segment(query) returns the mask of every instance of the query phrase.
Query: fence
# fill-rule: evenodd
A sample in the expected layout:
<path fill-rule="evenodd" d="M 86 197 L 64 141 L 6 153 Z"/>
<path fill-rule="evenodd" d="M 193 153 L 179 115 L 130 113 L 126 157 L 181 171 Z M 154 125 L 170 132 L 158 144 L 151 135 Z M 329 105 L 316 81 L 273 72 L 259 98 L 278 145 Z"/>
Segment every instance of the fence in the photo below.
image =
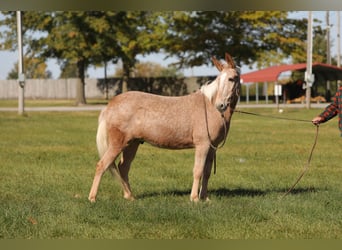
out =
<path fill-rule="evenodd" d="M 148 78 L 132 78 L 128 79 L 128 90 L 138 90 L 161 95 L 176 96 L 184 95 L 194 92 L 202 85 L 213 80 L 216 76 L 209 76 L 207 77 L 190 77 L 180 78 L 170 77 Z M 74 78 L 70 78 L 66 79 L 27 79 L 25 83 L 25 99 L 74 99 L 76 96 L 76 87 L 78 79 Z M 85 92 L 86 98 L 95 99 L 109 99 L 121 92 L 122 82 L 122 78 L 110 78 L 105 81 L 104 79 L 99 79 L 87 78 L 85 81 Z M 18 99 L 18 84 L 17 80 L 0 80 L 0 99 Z M 269 98 L 273 103 L 273 96 L 261 92 L 260 99 L 257 91 L 250 90 L 249 85 L 242 85 L 241 95 L 240 99 L 247 102 L 255 100 L 258 104 L 258 100 L 266 100 L 267 104 Z M 256 84 L 256 89 L 259 87 Z"/>
<path fill-rule="evenodd" d="M 164 95 L 182 95 L 191 93 L 199 88 L 203 84 L 210 80 L 214 80 L 214 77 L 190 77 L 182 78 L 162 77 L 160 78 L 132 78 L 128 79 L 128 86 L 129 90 L 139 90 L 152 93 Z M 76 97 L 76 86 L 78 79 L 74 78 L 68 79 L 27 79 L 25 83 L 25 98 L 32 99 L 72 99 Z M 85 79 L 85 92 L 86 98 L 109 98 L 121 92 L 122 80 L 121 78 L 111 78 L 106 80 L 102 79 Z M 15 80 L 0 80 L 0 99 L 14 99 L 18 97 L 18 82 Z"/>

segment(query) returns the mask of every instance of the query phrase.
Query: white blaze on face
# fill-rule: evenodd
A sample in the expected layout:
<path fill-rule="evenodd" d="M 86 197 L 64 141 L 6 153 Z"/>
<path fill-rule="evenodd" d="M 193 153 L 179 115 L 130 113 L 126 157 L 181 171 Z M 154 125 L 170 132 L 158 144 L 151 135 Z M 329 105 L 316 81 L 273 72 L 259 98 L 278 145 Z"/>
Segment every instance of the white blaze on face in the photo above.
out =
<path fill-rule="evenodd" d="M 224 87 L 225 79 L 226 81 L 227 73 L 225 72 L 221 74 L 220 79 L 220 83 L 219 84 L 221 85 L 219 85 L 221 89 Z"/>
<path fill-rule="evenodd" d="M 222 104 L 226 104 L 224 102 L 227 98 L 228 97 L 228 93 L 227 90 L 228 92 L 227 79 L 227 73 L 225 72 L 221 74 L 219 82 L 219 86 L 220 90 L 219 88 L 220 97 L 219 98 L 221 99 L 217 99 L 218 102 L 222 102 Z"/>

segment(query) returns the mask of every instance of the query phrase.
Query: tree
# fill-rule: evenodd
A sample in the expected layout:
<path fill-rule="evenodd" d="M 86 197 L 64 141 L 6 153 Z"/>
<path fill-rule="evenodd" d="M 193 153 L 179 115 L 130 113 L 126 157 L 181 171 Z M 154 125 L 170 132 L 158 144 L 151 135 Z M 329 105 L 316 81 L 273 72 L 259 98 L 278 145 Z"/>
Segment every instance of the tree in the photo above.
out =
<path fill-rule="evenodd" d="M 86 12 L 60 12 L 44 13 L 46 22 L 42 27 L 41 31 L 47 32 L 47 35 L 38 39 L 33 39 L 33 47 L 35 50 L 40 52 L 40 56 L 44 58 L 57 58 L 62 64 L 72 64 L 76 65 L 76 77 L 80 80 L 77 82 L 76 93 L 76 104 L 85 104 L 86 102 L 84 85 L 85 87 L 85 72 L 89 65 L 102 54 L 104 54 L 100 45 L 102 41 L 101 36 L 103 30 L 108 29 L 108 24 L 104 21 L 105 16 L 103 12 L 88 11 Z"/>
<path fill-rule="evenodd" d="M 94 25 L 93 20 L 98 16 L 98 12 L 32 12 L 28 11 L 22 13 L 24 37 L 24 44 L 26 44 L 26 48 L 27 53 L 33 54 L 41 60 L 46 60 L 49 58 L 56 58 L 62 63 L 72 63 L 77 65 L 77 76 L 79 80 L 77 84 L 76 99 L 76 104 L 85 104 L 84 77 L 84 72 L 91 62 L 93 58 L 99 54 L 97 35 L 102 25 Z M 16 49 L 16 39 L 14 33 L 15 29 L 10 29 L 0 37 L 4 41 L 3 49 Z M 7 18 L 1 21 L 0 25 L 6 25 L 13 28 L 14 24 L 16 24 L 15 13 L 11 12 L 4 13 Z"/>
<path fill-rule="evenodd" d="M 226 52 L 231 53 L 238 64 L 252 65 L 256 62 L 265 62 L 266 58 L 268 63 L 291 56 L 293 53 L 298 52 L 298 46 L 302 45 L 306 38 L 306 21 L 297 19 L 288 19 L 288 12 L 276 11 L 231 11 L 225 12 L 200 11 L 196 12 L 174 12 L 172 16 L 172 20 L 168 33 L 168 44 L 166 50 L 171 55 L 176 55 L 179 59 L 179 66 L 196 66 L 210 63 L 211 56 L 222 56 Z M 300 48 L 304 51 L 303 47 Z"/>
<path fill-rule="evenodd" d="M 40 60 L 36 58 L 26 57 L 24 57 L 24 61 L 25 77 L 27 79 L 39 79 L 43 78 L 43 79 L 47 78 L 51 78 L 52 74 L 51 72 L 47 70 L 47 66 L 45 62 Z M 13 68 L 9 73 L 7 77 L 7 79 L 18 79 L 18 62 L 16 62 L 13 67 Z"/>
<path fill-rule="evenodd" d="M 73 64 L 68 61 L 67 61 L 61 65 L 61 72 L 59 76 L 59 78 L 76 78 L 77 76 L 77 65 L 75 64 Z"/>
<path fill-rule="evenodd" d="M 91 65 L 96 65 L 110 61 L 117 62 L 120 58 L 123 63 L 124 76 L 129 77 L 131 71 L 136 62 L 136 56 L 140 54 L 145 54 L 159 51 L 163 44 L 163 39 L 167 25 L 162 22 L 161 15 L 156 12 L 144 11 L 115 12 L 91 11 L 82 12 L 23 12 L 23 19 L 24 29 L 26 33 L 25 39 L 26 49 L 35 54 L 37 58 L 41 58 L 46 61 L 49 58 L 57 58 L 61 65 L 72 64 L 77 65 L 77 77 L 80 79 L 77 86 L 77 92 L 76 103 L 81 104 L 86 103 L 84 88 L 84 83 L 85 70 Z M 16 38 L 13 27 L 16 22 L 14 12 L 5 12 L 6 19 L 1 21 L 0 25 L 10 28 L 0 35 L 0 39 L 3 43 L 2 49 L 10 49 L 14 50 L 16 46 Z M 127 89 L 124 85 L 123 90 Z"/>
<path fill-rule="evenodd" d="M 147 62 L 143 62 L 145 63 L 136 63 L 132 72 L 131 73 L 132 76 L 137 77 L 143 77 L 147 78 L 152 77 L 181 77 L 183 76 L 178 70 L 176 67 L 164 67 L 161 65 L 157 63 Z M 125 74 L 124 73 L 122 68 L 117 68 L 115 74 L 113 74 L 117 77 L 121 77 Z"/>
<path fill-rule="evenodd" d="M 326 31 L 322 29 L 321 21 L 314 19 L 313 22 L 317 24 L 313 26 L 313 62 L 326 62 L 326 53 L 327 49 L 326 38 Z M 292 47 L 292 52 L 291 54 L 293 63 L 301 63 L 306 62 L 307 58 L 307 43 L 306 38 L 299 42 L 298 42 L 296 47 Z M 307 19 L 304 19 L 305 27 L 302 29 L 306 28 L 307 23 Z"/>
<path fill-rule="evenodd" d="M 165 33 L 168 27 L 167 23 L 165 23 L 163 18 L 165 14 L 160 12 L 142 11 L 129 11 L 127 12 L 120 12 L 113 16 L 112 21 L 113 25 L 112 34 L 113 38 L 116 42 L 116 50 L 117 56 L 121 59 L 123 68 L 123 78 L 125 79 L 131 76 L 133 69 L 137 62 L 136 55 L 142 55 L 160 51 L 166 43 Z M 122 88 L 123 92 L 127 90 L 127 82 L 124 79 Z"/>

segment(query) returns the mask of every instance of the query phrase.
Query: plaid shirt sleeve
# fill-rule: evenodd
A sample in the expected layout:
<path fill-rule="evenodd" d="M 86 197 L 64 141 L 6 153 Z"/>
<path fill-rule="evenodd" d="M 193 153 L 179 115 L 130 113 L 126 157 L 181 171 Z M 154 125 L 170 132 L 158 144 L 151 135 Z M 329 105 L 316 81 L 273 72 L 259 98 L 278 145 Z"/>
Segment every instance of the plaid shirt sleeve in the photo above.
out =
<path fill-rule="evenodd" d="M 340 87 L 338 91 L 336 93 L 333 99 L 333 102 L 325 108 L 325 109 L 319 116 L 323 118 L 324 119 L 323 122 L 325 122 L 331 119 L 337 115 L 339 116 L 339 128 L 341 132 L 341 137 L 342 135 L 342 87 Z"/>
<path fill-rule="evenodd" d="M 337 99 L 336 95 L 338 94 L 337 92 L 334 98 L 334 101 L 329 105 L 325 108 L 325 109 L 319 116 L 323 118 L 325 120 L 322 122 L 325 122 L 331 119 L 337 115 L 338 113 L 338 108 Z"/>

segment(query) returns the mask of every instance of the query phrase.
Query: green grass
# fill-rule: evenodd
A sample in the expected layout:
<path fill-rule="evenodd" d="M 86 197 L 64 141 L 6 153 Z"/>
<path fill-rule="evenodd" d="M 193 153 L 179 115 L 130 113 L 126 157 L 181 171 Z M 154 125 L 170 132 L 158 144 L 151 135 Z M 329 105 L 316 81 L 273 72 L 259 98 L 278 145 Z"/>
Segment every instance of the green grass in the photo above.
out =
<path fill-rule="evenodd" d="M 193 150 L 172 151 L 155 148 L 145 143 L 140 147 L 130 173 L 131 185 L 137 200 L 130 202 L 123 199 L 119 184 L 107 173 L 103 176 L 96 204 L 89 203 L 87 198 L 98 159 L 95 144 L 95 138 L 98 112 L 62 113 L 29 113 L 27 117 L 5 112 L 0 114 L 0 238 L 33 239 L 71 238 L 140 239 L 203 239 L 329 239 L 342 238 L 342 184 L 341 153 L 342 143 L 335 119 L 321 126 L 319 137 L 310 168 L 291 194 L 280 200 L 284 192 L 293 184 L 304 167 L 314 139 L 315 129 L 311 124 L 257 117 L 238 113 L 234 115 L 226 145 L 217 153 L 217 173 L 211 177 L 209 184 L 210 202 L 190 203 L 189 198 L 192 181 Z M 309 120 L 321 110 L 287 109 L 281 115 L 272 109 L 248 109 L 256 113 Z"/>

